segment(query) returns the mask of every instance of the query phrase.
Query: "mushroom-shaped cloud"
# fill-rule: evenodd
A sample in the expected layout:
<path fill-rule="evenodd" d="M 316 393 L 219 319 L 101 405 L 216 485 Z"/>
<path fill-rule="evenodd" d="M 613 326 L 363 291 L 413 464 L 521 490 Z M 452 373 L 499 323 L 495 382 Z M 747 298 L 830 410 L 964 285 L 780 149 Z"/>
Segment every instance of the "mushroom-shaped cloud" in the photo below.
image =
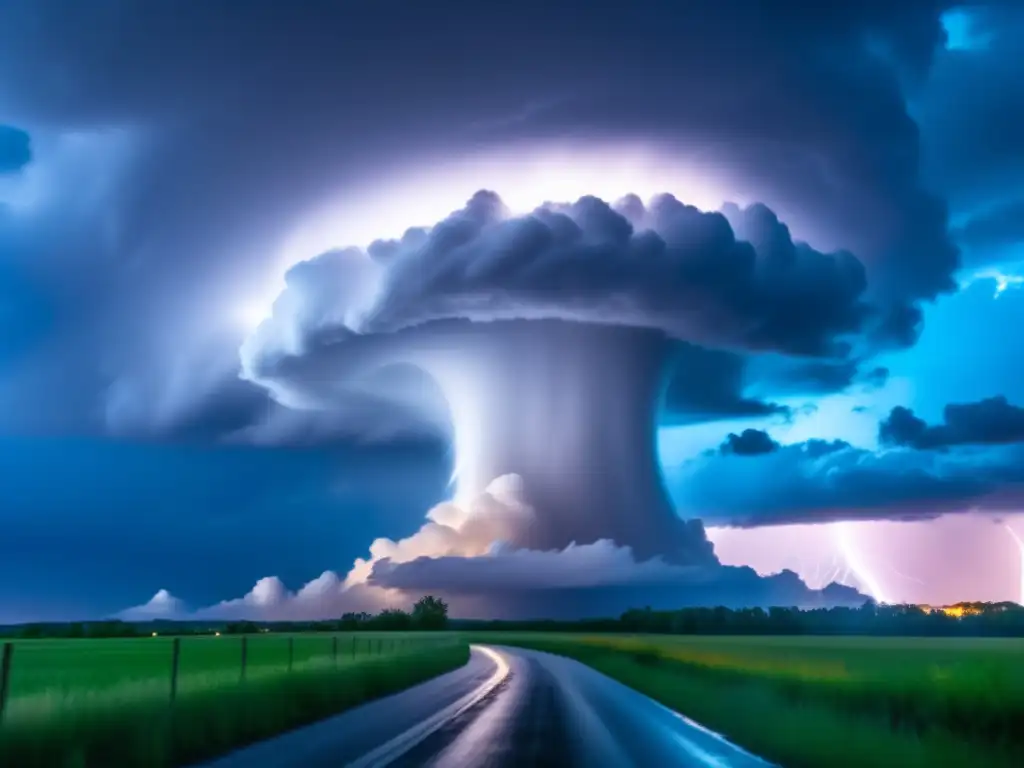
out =
<path fill-rule="evenodd" d="M 294 407 L 325 408 L 395 364 L 417 365 L 437 382 L 449 408 L 456 456 L 457 501 L 477 498 L 494 478 L 517 474 L 533 514 L 515 519 L 503 538 L 508 545 L 544 551 L 611 540 L 645 559 L 661 554 L 668 562 L 707 563 L 715 560 L 702 528 L 683 525 L 669 506 L 655 453 L 654 421 L 670 339 L 681 339 L 714 346 L 843 359 L 877 315 L 865 297 L 867 282 L 864 266 L 849 253 L 824 254 L 792 238 L 787 227 L 763 204 L 706 213 L 664 194 L 646 205 L 633 196 L 612 205 L 591 196 L 570 204 L 549 203 L 524 216 L 511 216 L 495 193 L 481 191 L 465 207 L 429 229 L 410 229 L 399 241 L 377 241 L 368 248 L 331 251 L 292 268 L 271 315 L 242 346 L 243 375 Z"/>

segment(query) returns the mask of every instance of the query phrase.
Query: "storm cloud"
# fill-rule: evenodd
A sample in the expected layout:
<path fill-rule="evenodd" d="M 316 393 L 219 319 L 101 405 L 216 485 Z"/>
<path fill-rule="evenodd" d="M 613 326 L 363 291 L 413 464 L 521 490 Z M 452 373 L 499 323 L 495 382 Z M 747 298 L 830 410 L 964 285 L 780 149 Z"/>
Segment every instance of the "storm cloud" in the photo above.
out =
<path fill-rule="evenodd" d="M 538 513 L 534 524 L 516 529 L 514 545 L 547 550 L 611 539 L 645 559 L 657 554 L 686 563 L 705 542 L 702 534 L 693 540 L 668 507 L 654 453 L 655 416 L 671 337 L 797 354 L 843 356 L 870 315 L 863 266 L 849 253 L 823 254 L 792 240 L 788 230 L 765 206 L 728 207 L 725 213 L 704 213 L 663 194 L 646 206 L 634 196 L 613 207 L 591 196 L 570 204 L 548 204 L 525 216 L 511 216 L 495 193 L 477 192 L 467 205 L 430 229 L 408 231 L 401 241 L 377 242 L 366 252 L 354 248 L 332 251 L 293 267 L 270 315 L 241 348 L 243 373 L 290 407 L 328 409 L 381 370 L 400 365 L 415 365 L 436 381 L 450 411 L 456 457 L 456 493 L 475 497 L 500 475 L 521 476 L 528 502 Z M 737 240 L 733 226 L 755 241 Z"/>
<path fill-rule="evenodd" d="M 897 406 L 879 426 L 879 441 L 885 444 L 910 447 L 923 450 L 940 449 L 963 445 L 994 445 L 1024 442 L 1024 408 L 1010 404 L 1004 396 L 996 396 L 973 403 L 948 404 L 943 411 L 943 424 L 930 425 L 915 415 L 912 410 Z"/>
<path fill-rule="evenodd" d="M 684 424 L 705 421 L 790 415 L 790 409 L 779 404 L 745 396 L 745 391 L 749 383 L 746 378 L 747 360 L 744 355 L 726 350 L 710 349 L 682 342 L 675 348 L 669 368 L 669 380 L 663 396 L 663 405 L 666 422 L 674 424 Z"/>
<path fill-rule="evenodd" d="M 227 0 L 190 4 L 117 0 L 75 8 L 59 0 L 10 0 L 0 10 L 0 123 L 0 198 L 0 434 L 114 436 L 165 444 L 249 443 L 326 449 L 398 442 L 437 449 L 456 430 L 444 390 L 463 363 L 419 374 L 393 362 L 434 332 L 434 351 L 453 340 L 486 347 L 481 319 L 491 318 L 517 347 L 554 371 L 565 338 L 580 342 L 577 369 L 614 361 L 599 346 L 637 347 L 625 373 L 619 356 L 611 385 L 664 397 L 665 421 L 677 427 L 727 419 L 812 431 L 802 408 L 834 393 L 852 396 L 845 413 L 886 385 L 899 387 L 932 359 L 912 348 L 931 323 L 941 325 L 950 293 L 966 280 L 954 240 L 966 249 L 968 263 L 1012 272 L 1014 199 L 1024 178 L 1019 9 L 1007 1 L 969 5 L 970 34 L 952 35 L 947 3 L 936 0 L 753 3 L 731 0 L 694 7 L 665 0 L 639 0 L 610 20 L 582 1 L 531 2 L 502 7 L 460 2 L 447 14 L 411 1 L 308 7 L 256 0 L 240 15 Z M 762 454 L 695 457 L 687 510 L 713 521 L 909 514 L 997 499 L 1013 481 L 1013 449 L 983 441 L 937 451 L 902 446 L 880 452 L 832 443 L 787 445 Z M 708 210 L 702 214 L 666 197 L 662 219 L 628 201 L 621 213 L 590 199 L 529 214 L 542 201 L 596 193 L 610 201 L 638 185 L 614 161 L 647 154 L 643 194 L 664 190 Z M 287 268 L 327 250 L 327 255 L 289 273 L 286 291 L 301 309 L 274 308 L 282 333 L 249 345 L 252 381 L 239 381 L 238 347 L 263 317 Z M 514 215 L 453 221 L 443 234 L 422 231 L 483 187 L 517 203 Z M 295 564 L 311 543 L 298 538 L 281 544 L 282 569 L 261 556 L 243 579 L 276 572 L 293 585 L 339 563 Z M 66 502 L 62 515 L 47 495 L 19 497 L 19 526 L 40 505 L 83 537 L 101 505 Z M 527 455 L 478 451 L 477 466 L 460 468 L 476 491 Z M 598 448 L 571 468 L 589 475 L 612 455 L 621 430 L 598 427 L 582 434 Z M 1000 322 L 988 304 L 937 343 L 946 358 L 963 330 L 987 339 Z M 178 530 L 201 529 L 215 500 L 235 498 L 223 487 L 202 504 L 182 505 Z M 518 402 L 516 365 L 506 364 L 492 380 L 494 401 Z M 658 475 L 657 456 L 646 450 L 615 464 L 625 476 Z M 535 350 L 516 325 L 526 307 L 554 338 Z M 335 536 L 350 560 L 353 534 L 344 521 L 316 527 L 316 546 Z M 368 512 L 357 535 L 403 538 L 411 523 L 373 523 Z M 1016 393 L 1014 363 L 1002 354 L 990 392 Z M 986 395 L 948 375 L 928 380 L 928 391 L 962 386 L 961 403 Z M 584 376 L 552 389 L 552 413 L 563 413 Z M 785 493 L 749 500 L 739 480 L 747 475 Z M 164 584 L 196 605 L 211 602 L 154 575 L 134 604 Z M 661 522 L 641 537 L 703 547 L 700 537 L 664 533 Z M 209 551 L 237 545 L 235 528 L 202 538 Z M 116 509 L 145 508 L 158 493 L 126 493 Z M 531 535 L 564 551 L 573 536 L 551 529 Z M 561 189 L 584 177 L 608 182 L 609 191 Z M 506 433 L 513 445 L 542 419 L 523 419 Z M 641 271 L 624 266 L 623 251 L 648 259 Z M 676 259 L 697 244 L 716 259 Z M 608 410 L 596 393 L 578 413 Z M 617 481 L 589 486 L 596 504 Z M 106 551 L 105 523 L 96 525 L 95 550 Z M 408 257 L 429 246 L 432 262 Z M 484 234 L 502 247 L 477 249 Z M 566 501 L 550 490 L 541 505 Z M 225 567 L 211 555 L 208 574 Z M 413 516 L 435 499 L 416 500 Z M 468 456 L 474 434 L 461 433 Z"/>
<path fill-rule="evenodd" d="M 214 320 L 223 324 L 235 304 L 254 300 L 282 256 L 276 246 L 301 224 L 304 213 L 335 195 L 351 200 L 364 194 L 369 180 L 393 179 L 473 156 L 560 142 L 646 145 L 690 164 L 693 176 L 713 178 L 742 201 L 763 201 L 821 251 L 849 249 L 861 257 L 883 303 L 898 306 L 951 289 L 957 255 L 946 235 L 944 207 L 918 179 L 919 137 L 900 92 L 904 82 L 922 83 L 942 42 L 941 3 L 832 3 L 827 13 L 793 1 L 774 4 L 771 13 L 755 13 L 741 0 L 703 8 L 699 14 L 667 2 L 639 2 L 617 17 L 614 33 L 579 1 L 519 5 L 513 10 L 466 5 L 443 18 L 407 1 L 308 12 L 261 0 L 242 16 L 220 1 L 185 8 L 158 0 L 145 8 L 118 0 L 82 12 L 55 1 L 6 2 L 0 20 L 3 71 L 34 73 L 3 82 L 4 103 L 17 125 L 30 126 L 42 165 L 55 162 L 46 144 L 62 134 L 81 136 L 116 125 L 102 154 L 103 196 L 80 194 L 76 204 L 89 206 L 94 232 L 69 232 L 45 252 L 81 254 L 72 271 L 49 270 L 45 289 L 60 297 L 65 282 L 90 300 L 75 310 L 75 358 L 82 371 L 58 415 L 35 418 L 35 399 L 49 392 L 54 367 L 42 361 L 22 373 L 10 396 L 21 403 L 18 429 L 106 429 L 95 402 L 122 379 L 162 378 L 168 356 L 190 360 Z M 133 421 L 132 432 L 174 436 L 162 413 L 155 422 Z M 53 217 L 68 214 L 55 208 L 29 234 L 53 241 Z M 487 79 L 465 69 L 469 60 L 487 62 Z M 70 341 L 39 354 L 71 356 Z M 384 39 L 403 56 L 377 56 Z M 348 77 L 375 59 L 373 76 Z M 193 405 L 181 403 L 180 418 L 190 421 Z M 117 66 L 102 53 L 120 50 Z"/>
<path fill-rule="evenodd" d="M 791 570 L 764 577 L 747 568 L 719 566 L 701 568 L 673 566 L 657 560 L 636 563 L 628 549 L 618 548 L 608 541 L 551 552 L 521 550 L 509 552 L 500 551 L 476 558 L 422 558 L 399 565 L 384 560 L 375 567 L 370 583 L 418 594 L 428 592 L 444 595 L 462 615 L 471 618 L 532 618 L 554 616 L 573 618 L 616 615 L 640 604 L 662 609 L 686 606 L 766 607 L 783 605 L 807 608 L 838 605 L 861 606 L 867 598 L 855 589 L 834 583 L 821 590 L 811 589 Z"/>
<path fill-rule="evenodd" d="M 778 449 L 779 445 L 763 430 L 747 429 L 740 434 L 730 433 L 719 450 L 725 454 L 745 455 L 749 456 L 770 453 Z"/>
<path fill-rule="evenodd" d="M 666 471 L 682 515 L 702 518 L 707 525 L 751 527 L 776 524 L 859 520 L 894 520 L 928 519 L 950 512 L 985 511 L 997 513 L 1015 510 L 1024 500 L 1024 453 L 1017 447 L 938 452 L 901 448 L 878 452 L 853 446 L 844 441 L 810 440 L 747 453 L 732 449 L 737 441 L 734 435 L 720 450 L 710 451 Z M 750 442 L 760 448 L 768 447 L 771 437 L 751 430 Z"/>
<path fill-rule="evenodd" d="M 261 360 L 278 352 L 303 352 L 315 338 L 334 333 L 333 341 L 344 341 L 346 334 L 389 333 L 435 321 L 462 319 L 476 321 L 553 319 L 650 328 L 678 338 L 754 350 L 774 350 L 797 355 L 843 356 L 849 345 L 843 338 L 861 332 L 872 311 L 864 296 L 867 284 L 863 265 L 848 253 L 824 254 L 792 240 L 788 229 L 763 205 L 708 214 L 664 194 L 646 205 L 630 197 L 615 208 L 596 198 L 583 198 L 573 204 L 547 205 L 526 216 L 512 217 L 494 192 L 479 192 L 460 210 L 428 230 L 410 231 L 402 241 L 373 244 L 368 255 L 352 249 L 322 255 L 295 266 L 286 278 L 288 287 L 246 350 L 244 365 L 252 378 L 260 380 Z M 740 240 L 734 227 L 753 241 Z"/>

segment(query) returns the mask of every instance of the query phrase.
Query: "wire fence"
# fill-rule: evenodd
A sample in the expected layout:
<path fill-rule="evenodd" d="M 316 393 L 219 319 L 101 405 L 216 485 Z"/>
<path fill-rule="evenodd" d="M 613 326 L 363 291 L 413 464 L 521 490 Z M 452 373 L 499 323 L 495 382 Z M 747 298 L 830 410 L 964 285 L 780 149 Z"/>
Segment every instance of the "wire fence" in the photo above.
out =
<path fill-rule="evenodd" d="M 269 635 L 159 637 L 115 639 L 33 640 L 3 642 L 0 654 L 0 727 L 15 720 L 48 717 L 69 706 L 76 708 L 115 699 L 120 703 L 150 703 L 161 698 L 173 704 L 179 696 L 202 690 L 243 685 L 248 681 L 282 678 L 292 674 L 324 672 L 382 657 L 420 652 L 457 642 L 456 638 L 444 634 L 374 635 L 368 633 Z"/>

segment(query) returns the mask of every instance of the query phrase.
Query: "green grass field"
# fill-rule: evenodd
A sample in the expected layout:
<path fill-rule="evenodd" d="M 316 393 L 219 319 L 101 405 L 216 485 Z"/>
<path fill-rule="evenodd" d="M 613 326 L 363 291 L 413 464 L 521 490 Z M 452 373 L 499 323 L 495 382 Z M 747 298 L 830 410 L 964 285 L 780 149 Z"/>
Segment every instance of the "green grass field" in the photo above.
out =
<path fill-rule="evenodd" d="M 17 641 L 14 646 L 7 702 L 0 725 L 0 766 L 160 766 L 185 764 L 278 733 L 416 683 L 466 663 L 469 647 L 453 635 L 404 633 L 258 635 L 247 638 L 244 680 L 242 673 L 242 638 L 235 636 L 181 638 L 175 700 L 171 703 L 172 639 L 159 637 L 131 639 Z"/>
<path fill-rule="evenodd" d="M 297 726 L 453 669 L 467 660 L 467 641 L 528 646 L 577 658 L 787 768 L 904 768 L 1024 765 L 1024 639 L 571 635 L 544 633 L 363 633 L 293 635 L 290 673 L 288 635 L 250 636 L 243 683 L 241 638 L 231 636 L 182 638 L 176 700 L 170 704 L 172 641 L 168 638 L 17 641 L 7 704 L 0 727 L 0 766 L 163 766 L 187 764 Z"/>
<path fill-rule="evenodd" d="M 925 767 L 1024 766 L 1024 639 L 978 639 L 826 637 L 598 636 L 517 633 L 482 633 L 471 638 L 475 641 L 521 645 L 574 657 L 635 688 L 758 753 L 789 768 Z"/>

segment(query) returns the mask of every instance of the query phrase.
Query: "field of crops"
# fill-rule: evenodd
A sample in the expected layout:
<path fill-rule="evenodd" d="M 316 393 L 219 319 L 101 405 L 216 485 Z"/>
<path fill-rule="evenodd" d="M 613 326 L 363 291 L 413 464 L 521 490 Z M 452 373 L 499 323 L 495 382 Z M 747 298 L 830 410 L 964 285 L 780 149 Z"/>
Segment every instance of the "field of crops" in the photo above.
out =
<path fill-rule="evenodd" d="M 167 638 L 19 641 L 13 644 L 6 698 L 0 717 L 0 765 L 157 766 L 185 764 L 288 729 L 416 683 L 465 663 L 469 647 L 453 635 L 403 633 L 330 634 L 184 637 L 177 641 Z"/>
<path fill-rule="evenodd" d="M 641 691 L 764 756 L 790 768 L 886 766 L 905 768 L 932 766 L 1024 766 L 1024 639 L 978 639 L 831 637 L 595 636 L 527 634 L 488 634 L 489 642 L 522 645 L 572 656 Z"/>

